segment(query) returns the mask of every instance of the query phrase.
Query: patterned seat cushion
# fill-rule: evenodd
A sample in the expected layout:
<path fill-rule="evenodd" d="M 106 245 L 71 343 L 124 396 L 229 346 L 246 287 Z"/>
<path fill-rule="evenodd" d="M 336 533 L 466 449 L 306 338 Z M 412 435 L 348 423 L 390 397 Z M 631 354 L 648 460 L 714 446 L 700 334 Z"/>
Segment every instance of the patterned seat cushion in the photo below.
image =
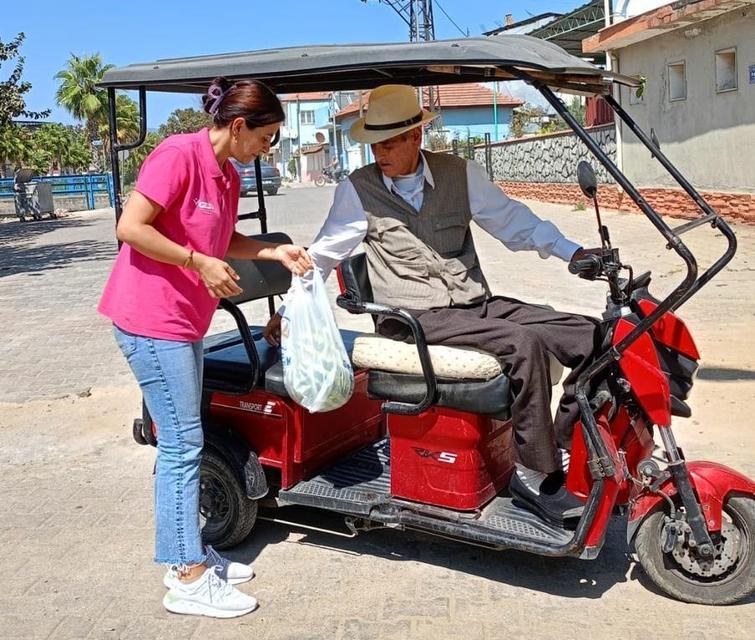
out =
<path fill-rule="evenodd" d="M 421 363 L 415 345 L 386 338 L 376 334 L 363 334 L 355 339 L 352 354 L 352 362 L 358 368 L 378 370 L 395 373 L 422 375 Z M 428 348 L 436 377 L 451 380 L 489 380 L 501 374 L 503 370 L 498 360 L 491 354 L 469 347 L 453 347 L 431 344 Z M 563 366 L 552 356 L 550 362 L 551 385 L 557 385 L 563 372 Z"/>
<path fill-rule="evenodd" d="M 421 375 L 422 371 L 416 345 L 396 341 L 374 334 L 366 334 L 355 339 L 352 359 L 355 366 L 366 369 L 376 369 L 389 372 Z M 444 379 L 489 380 L 503 373 L 501 365 L 494 356 L 473 348 L 430 345 L 429 350 L 436 376 Z"/>

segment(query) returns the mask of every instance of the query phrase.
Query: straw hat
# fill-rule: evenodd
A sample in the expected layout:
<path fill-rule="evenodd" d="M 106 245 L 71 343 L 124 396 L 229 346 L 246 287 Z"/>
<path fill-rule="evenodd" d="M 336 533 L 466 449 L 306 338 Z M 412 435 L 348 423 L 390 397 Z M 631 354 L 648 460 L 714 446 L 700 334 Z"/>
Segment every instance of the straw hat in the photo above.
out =
<path fill-rule="evenodd" d="M 370 95 L 367 115 L 354 123 L 350 129 L 350 137 L 354 140 L 361 143 L 372 144 L 383 141 L 417 127 L 421 126 L 434 119 L 438 115 L 420 108 L 414 88 L 407 85 L 392 85 L 388 84 L 375 88 Z"/>

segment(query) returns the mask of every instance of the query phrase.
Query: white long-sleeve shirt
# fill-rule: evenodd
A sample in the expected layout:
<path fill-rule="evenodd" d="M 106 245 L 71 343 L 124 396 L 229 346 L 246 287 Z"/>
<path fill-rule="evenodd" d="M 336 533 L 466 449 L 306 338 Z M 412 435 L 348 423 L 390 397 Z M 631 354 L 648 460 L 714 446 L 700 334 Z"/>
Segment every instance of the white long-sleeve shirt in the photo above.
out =
<path fill-rule="evenodd" d="M 564 237 L 553 223 L 540 219 L 523 203 L 511 199 L 496 185 L 490 181 L 484 169 L 477 162 L 467 161 L 466 165 L 470 211 L 474 222 L 513 251 L 536 250 L 542 259 L 554 255 L 568 262 L 580 246 Z M 348 179 L 337 186 L 333 202 L 326 220 L 308 251 L 324 282 L 333 269 L 343 260 L 352 254 L 366 236 L 368 223 L 364 208 L 353 184 Z M 427 162 L 421 156 L 420 165 L 415 174 L 394 180 L 384 175 L 383 180 L 387 188 L 401 197 L 418 213 L 422 205 L 425 181 L 431 188 L 435 188 L 435 182 Z"/>

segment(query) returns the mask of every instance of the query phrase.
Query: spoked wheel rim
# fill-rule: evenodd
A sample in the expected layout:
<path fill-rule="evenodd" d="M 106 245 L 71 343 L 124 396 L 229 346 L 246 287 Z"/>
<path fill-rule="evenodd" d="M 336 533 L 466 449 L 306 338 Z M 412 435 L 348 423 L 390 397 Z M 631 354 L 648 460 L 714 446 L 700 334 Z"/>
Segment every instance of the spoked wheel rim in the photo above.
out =
<path fill-rule="evenodd" d="M 228 480 L 220 474 L 214 472 L 214 469 L 202 468 L 200 475 L 200 494 L 199 499 L 200 525 L 205 536 L 219 536 L 226 530 L 233 525 L 237 516 L 232 487 L 228 485 Z"/>

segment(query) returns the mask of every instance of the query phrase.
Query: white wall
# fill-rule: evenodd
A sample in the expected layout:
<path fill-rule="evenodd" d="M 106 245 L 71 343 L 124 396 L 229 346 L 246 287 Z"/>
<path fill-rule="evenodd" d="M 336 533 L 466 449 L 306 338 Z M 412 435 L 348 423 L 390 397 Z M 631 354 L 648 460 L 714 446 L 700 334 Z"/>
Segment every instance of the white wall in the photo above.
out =
<path fill-rule="evenodd" d="M 612 8 L 613 22 L 618 22 L 624 19 L 633 17 L 664 5 L 669 4 L 668 0 L 612 0 Z"/>
<path fill-rule="evenodd" d="M 647 80 L 644 98 L 640 104 L 631 104 L 630 91 L 622 87 L 621 103 L 647 133 L 653 127 L 659 139 L 664 153 L 696 187 L 703 189 L 755 193 L 755 84 L 750 84 L 749 67 L 755 64 L 755 9 L 751 8 L 733 11 L 695 25 L 700 33 L 693 37 L 683 28 L 644 41 L 617 51 L 620 73 L 645 76 Z M 678 186 L 651 158 L 647 151 L 627 129 L 623 127 L 622 162 L 628 177 L 640 186 Z M 715 51 L 736 46 L 737 90 L 722 93 L 716 93 Z M 683 60 L 686 65 L 687 98 L 673 103 L 669 99 L 667 64 Z"/>

